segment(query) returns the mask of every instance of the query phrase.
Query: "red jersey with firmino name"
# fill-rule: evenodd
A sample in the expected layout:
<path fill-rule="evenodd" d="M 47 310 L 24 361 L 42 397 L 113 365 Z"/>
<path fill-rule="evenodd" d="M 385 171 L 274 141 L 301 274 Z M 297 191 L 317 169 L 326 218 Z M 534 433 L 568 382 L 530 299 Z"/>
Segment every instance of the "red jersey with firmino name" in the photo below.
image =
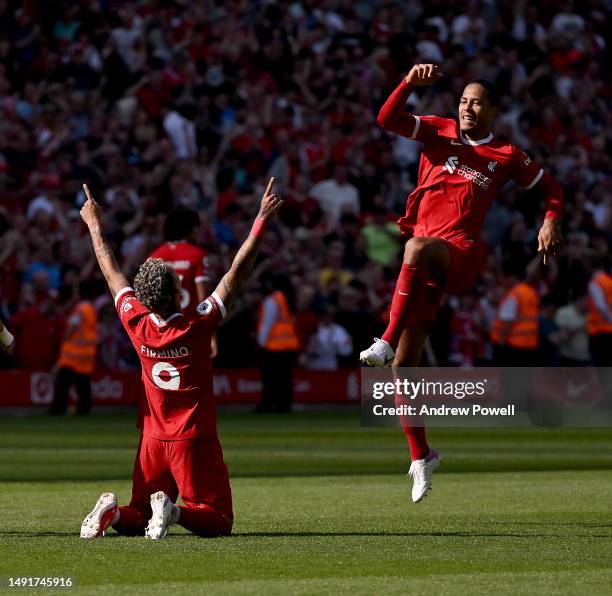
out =
<path fill-rule="evenodd" d="M 116 294 L 115 305 L 121 321 L 139 357 L 142 369 L 142 380 L 145 388 L 146 400 L 141 406 L 140 425 L 145 436 L 163 440 L 179 440 L 205 436 L 216 436 L 216 413 L 210 352 L 211 337 L 226 311 L 221 299 L 214 293 L 196 307 L 193 319 L 189 319 L 179 312 L 164 320 L 149 311 L 138 301 L 132 288 L 124 288 Z"/>
<path fill-rule="evenodd" d="M 472 141 L 464 137 L 456 120 L 432 116 L 414 116 L 415 122 L 414 130 L 410 138 L 423 143 L 419 169 L 418 185 L 408 198 L 405 216 L 397 221 L 403 233 L 411 232 L 416 236 L 433 236 L 456 242 L 472 242 L 478 240 L 485 217 L 492 203 L 502 186 L 512 179 L 528 189 L 536 185 L 543 175 L 543 169 L 521 150 L 512 144 L 494 139 L 492 134 L 478 141 Z"/>
<path fill-rule="evenodd" d="M 182 312 L 189 318 L 193 318 L 198 300 L 196 288 L 196 282 L 210 282 L 207 252 L 200 248 L 186 241 L 166 242 L 153 251 L 149 258 L 160 258 L 172 266 L 180 278 L 182 283 L 181 304 Z"/>

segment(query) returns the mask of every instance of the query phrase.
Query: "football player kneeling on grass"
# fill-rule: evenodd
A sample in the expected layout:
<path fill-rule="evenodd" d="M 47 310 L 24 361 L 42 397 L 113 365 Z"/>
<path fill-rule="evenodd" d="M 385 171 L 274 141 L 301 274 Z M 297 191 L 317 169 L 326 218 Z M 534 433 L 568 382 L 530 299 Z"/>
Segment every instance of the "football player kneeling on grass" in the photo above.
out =
<path fill-rule="evenodd" d="M 215 404 L 212 382 L 211 337 L 231 306 L 239 289 L 252 270 L 265 224 L 280 208 L 283 200 L 272 191 L 273 177 L 262 199 L 260 209 L 250 234 L 236 255 L 230 269 L 210 296 L 196 306 L 197 316 L 187 318 L 181 312 L 181 280 L 172 267 L 160 259 L 148 259 L 140 268 L 131 287 L 119 269 L 112 251 L 103 238 L 101 210 L 85 185 L 87 200 L 80 212 L 89 229 L 96 257 L 114 298 L 118 314 L 140 358 L 147 401 L 143 412 L 142 433 L 134 465 L 132 499 L 129 505 L 119 507 L 114 493 L 103 493 L 81 527 L 81 538 L 101 537 L 110 524 L 120 534 L 145 536 L 151 539 L 163 539 L 170 525 L 178 524 L 201 536 L 230 535 L 233 522 L 232 499 L 227 469 L 217 435 Z M 179 494 L 183 502 L 182 507 L 176 504 Z"/>

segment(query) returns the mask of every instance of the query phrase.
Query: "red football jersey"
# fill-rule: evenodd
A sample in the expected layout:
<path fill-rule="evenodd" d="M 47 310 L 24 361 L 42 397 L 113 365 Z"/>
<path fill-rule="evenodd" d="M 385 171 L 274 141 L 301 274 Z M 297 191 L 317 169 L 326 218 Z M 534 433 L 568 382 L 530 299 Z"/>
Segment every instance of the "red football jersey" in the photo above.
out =
<path fill-rule="evenodd" d="M 197 282 L 209 282 L 208 259 L 206 251 L 186 241 L 167 242 L 158 247 L 149 257 L 160 258 L 172 266 L 179 276 L 182 283 L 181 308 L 183 313 L 190 319 L 196 318 L 195 307 L 198 301 L 196 287 Z"/>
<path fill-rule="evenodd" d="M 405 216 L 397 221 L 402 232 L 412 231 L 415 236 L 434 236 L 457 242 L 478 240 L 483 223 L 492 202 L 501 188 L 512 179 L 528 189 L 536 185 L 543 174 L 543 169 L 521 150 L 512 144 L 494 139 L 492 134 L 478 141 L 472 141 L 463 136 L 456 120 L 431 116 L 414 116 L 416 123 L 411 138 L 424 143 L 420 159 L 418 185 L 408 198 Z"/>
<path fill-rule="evenodd" d="M 175 313 L 165 320 L 148 311 L 137 299 L 132 288 L 124 288 L 115 296 L 115 305 L 121 321 L 139 356 L 147 401 L 141 408 L 141 424 L 144 436 L 166 440 L 178 440 L 204 436 L 216 436 L 216 414 L 210 353 L 211 337 L 219 323 L 226 314 L 225 307 L 215 292 L 196 307 L 196 319 L 190 320 L 180 313 Z"/>

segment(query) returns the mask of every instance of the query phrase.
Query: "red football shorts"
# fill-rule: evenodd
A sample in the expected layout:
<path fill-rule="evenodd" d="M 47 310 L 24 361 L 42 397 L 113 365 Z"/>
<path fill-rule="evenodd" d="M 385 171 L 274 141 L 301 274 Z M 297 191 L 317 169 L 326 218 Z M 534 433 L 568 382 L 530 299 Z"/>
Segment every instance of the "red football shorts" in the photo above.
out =
<path fill-rule="evenodd" d="M 474 288 L 479 274 L 483 270 L 488 253 L 488 249 L 487 245 L 481 242 L 453 242 L 446 240 L 446 242 L 450 257 L 450 268 L 447 275 L 444 290 L 446 294 L 459 295 L 466 294 Z"/>
<path fill-rule="evenodd" d="M 217 437 L 203 437 L 185 440 L 167 441 L 141 436 L 134 467 L 132 497 L 130 505 L 144 513 L 147 520 L 150 516 L 150 495 L 158 491 L 164 491 L 175 503 L 180 493 L 184 506 L 193 507 L 207 505 L 231 522 L 233 518 L 232 499 L 227 467 L 224 462 L 221 447 Z"/>

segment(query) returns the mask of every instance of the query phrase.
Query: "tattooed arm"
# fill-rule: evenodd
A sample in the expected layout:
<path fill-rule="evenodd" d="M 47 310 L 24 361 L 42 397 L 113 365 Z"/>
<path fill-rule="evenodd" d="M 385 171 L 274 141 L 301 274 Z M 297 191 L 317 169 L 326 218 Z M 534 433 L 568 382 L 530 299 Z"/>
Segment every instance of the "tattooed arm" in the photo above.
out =
<path fill-rule="evenodd" d="M 276 213 L 283 203 L 280 196 L 271 192 L 275 178 L 271 178 L 267 188 L 262 198 L 260 209 L 250 234 L 238 251 L 233 261 L 230 269 L 221 280 L 215 291 L 228 310 L 233 303 L 242 285 L 250 275 L 256 260 L 261 240 L 261 235 L 266 224 Z"/>
<path fill-rule="evenodd" d="M 91 237 L 95 255 L 101 270 L 107 282 L 113 298 L 118 291 L 129 286 L 127 279 L 120 270 L 112 250 L 104 238 L 102 231 L 102 226 L 101 211 L 99 206 L 93 198 L 88 187 L 84 184 L 83 186 L 87 199 L 82 208 L 80 213 L 82 218 L 88 227 Z"/>

